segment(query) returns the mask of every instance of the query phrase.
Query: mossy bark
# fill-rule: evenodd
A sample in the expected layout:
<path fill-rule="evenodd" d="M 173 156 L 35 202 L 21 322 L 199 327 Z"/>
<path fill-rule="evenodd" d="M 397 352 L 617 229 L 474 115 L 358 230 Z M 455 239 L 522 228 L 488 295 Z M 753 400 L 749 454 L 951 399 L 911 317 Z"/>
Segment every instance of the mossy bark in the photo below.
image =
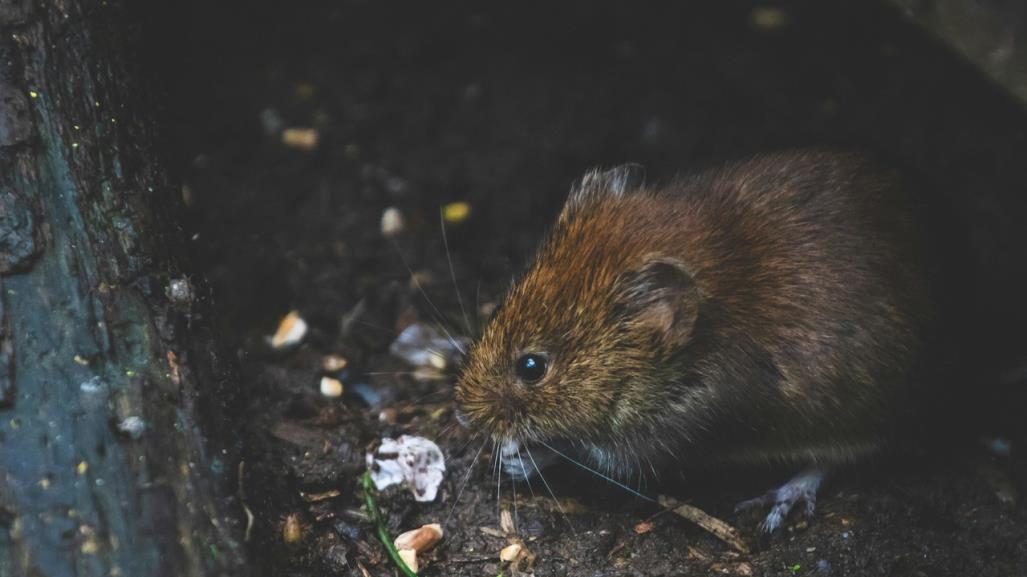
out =
<path fill-rule="evenodd" d="M 133 68 L 137 32 L 124 5 L 104 0 L 0 0 L 0 576 L 201 575 L 239 574 L 242 568 L 240 506 L 235 500 L 236 446 L 230 420 L 235 378 L 200 316 L 207 303 L 196 299 L 183 259 L 188 240 L 176 224 L 181 200 L 155 153 L 156 132 Z"/>

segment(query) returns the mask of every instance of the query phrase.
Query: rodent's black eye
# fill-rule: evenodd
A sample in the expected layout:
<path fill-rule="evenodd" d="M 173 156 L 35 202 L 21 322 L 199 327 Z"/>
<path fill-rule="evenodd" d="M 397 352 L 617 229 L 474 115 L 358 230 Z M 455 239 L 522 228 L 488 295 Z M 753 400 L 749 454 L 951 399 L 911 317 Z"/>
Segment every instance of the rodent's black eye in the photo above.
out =
<path fill-rule="evenodd" d="M 524 383 L 534 383 L 542 379 L 546 374 L 548 362 L 545 356 L 538 354 L 529 353 L 522 356 L 516 361 L 516 374 Z"/>

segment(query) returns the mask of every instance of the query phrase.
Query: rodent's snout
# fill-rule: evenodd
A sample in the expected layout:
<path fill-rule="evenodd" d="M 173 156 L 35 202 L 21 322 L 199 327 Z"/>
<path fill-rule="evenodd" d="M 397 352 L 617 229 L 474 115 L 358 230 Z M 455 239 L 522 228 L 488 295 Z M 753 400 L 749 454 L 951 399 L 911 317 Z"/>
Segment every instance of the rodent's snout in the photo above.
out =
<path fill-rule="evenodd" d="M 525 438 L 528 427 L 528 407 L 525 401 L 511 391 L 512 387 L 490 386 L 461 379 L 456 387 L 456 396 L 459 407 L 458 420 L 464 426 L 475 431 L 484 431 L 496 439 L 508 439 Z"/>

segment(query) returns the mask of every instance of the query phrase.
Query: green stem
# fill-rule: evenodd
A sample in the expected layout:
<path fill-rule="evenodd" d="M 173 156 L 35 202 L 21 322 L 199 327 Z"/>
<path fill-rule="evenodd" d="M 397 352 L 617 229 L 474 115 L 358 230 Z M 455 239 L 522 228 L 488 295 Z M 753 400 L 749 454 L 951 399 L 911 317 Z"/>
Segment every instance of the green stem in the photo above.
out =
<path fill-rule="evenodd" d="M 373 496 L 373 486 L 370 471 L 365 471 L 362 480 L 362 487 L 366 504 L 373 523 L 376 525 L 378 537 L 393 561 L 399 568 L 406 577 L 417 577 L 416 573 L 410 569 L 400 556 L 394 545 L 382 518 Z"/>

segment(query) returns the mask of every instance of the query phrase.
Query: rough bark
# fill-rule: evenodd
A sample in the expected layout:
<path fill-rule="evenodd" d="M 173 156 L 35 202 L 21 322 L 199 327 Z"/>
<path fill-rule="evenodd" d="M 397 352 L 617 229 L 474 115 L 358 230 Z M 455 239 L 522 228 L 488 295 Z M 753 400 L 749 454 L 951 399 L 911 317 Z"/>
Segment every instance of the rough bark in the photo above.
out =
<path fill-rule="evenodd" d="M 124 6 L 104 0 L 0 0 L 0 351 L 0 576 L 189 575 L 239 574 L 241 567 L 239 505 L 234 499 L 236 451 L 228 418 L 233 377 L 199 315 L 205 303 L 196 301 L 181 260 L 187 240 L 175 224 L 180 198 L 154 152 L 155 132 L 144 93 L 133 80 L 134 30 Z"/>
<path fill-rule="evenodd" d="M 1020 0 L 889 0 L 909 18 L 934 34 L 1020 101 L 1022 105 L 1027 105 L 1027 6 Z"/>

